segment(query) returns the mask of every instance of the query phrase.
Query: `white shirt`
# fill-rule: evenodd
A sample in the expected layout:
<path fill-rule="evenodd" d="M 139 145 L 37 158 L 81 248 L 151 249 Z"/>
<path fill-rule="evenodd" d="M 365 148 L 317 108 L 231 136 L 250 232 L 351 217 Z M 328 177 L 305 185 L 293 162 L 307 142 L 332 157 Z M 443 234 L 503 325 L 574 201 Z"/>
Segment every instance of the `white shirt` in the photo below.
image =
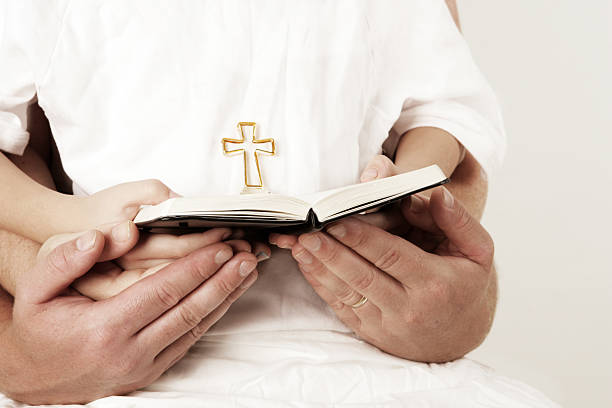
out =
<path fill-rule="evenodd" d="M 182 195 L 231 194 L 240 192 L 243 180 L 242 160 L 223 156 L 221 138 L 236 136 L 236 124 L 241 121 L 256 121 L 260 138 L 275 138 L 278 155 L 261 159 L 266 186 L 274 193 L 302 194 L 356 183 L 366 163 L 378 153 L 392 126 L 400 134 L 415 127 L 434 126 L 452 133 L 476 158 L 489 174 L 500 164 L 504 148 L 504 134 L 496 100 L 471 57 L 442 0 L 248 1 L 139 0 L 39 1 L 2 1 L 0 54 L 0 149 L 20 155 L 29 139 L 14 110 L 36 97 L 48 118 L 66 171 L 80 189 L 88 194 L 126 181 L 157 178 Z M 408 391 L 405 370 L 393 378 L 394 368 L 416 365 L 384 354 L 354 338 L 304 280 L 286 251 L 276 251 L 260 268 L 260 278 L 199 344 L 217 344 L 200 359 L 193 353 L 151 389 L 192 389 L 207 390 L 198 378 L 209 375 L 208 384 L 230 395 L 276 395 L 287 388 L 276 375 L 250 383 L 263 366 L 277 374 L 268 362 L 276 361 L 267 350 L 286 350 L 279 368 L 303 359 L 299 346 L 286 340 L 292 333 L 318 333 L 308 345 L 320 351 L 320 361 L 330 363 L 337 347 L 359 347 L 357 361 L 369 361 L 358 370 L 366 379 L 372 364 L 390 380 L 344 391 L 319 394 L 322 399 L 350 401 Z M 257 341 L 252 364 L 231 359 L 244 352 L 246 339 L 265 338 Z M 328 366 L 327 377 L 351 379 Z M 320 336 L 344 335 L 342 342 L 321 340 Z M 234 378 L 234 382 L 212 381 L 220 373 Z M 300 390 L 288 392 L 295 399 Z M 268 337 L 285 340 L 271 343 Z M 344 367 L 334 360 L 336 370 Z"/>

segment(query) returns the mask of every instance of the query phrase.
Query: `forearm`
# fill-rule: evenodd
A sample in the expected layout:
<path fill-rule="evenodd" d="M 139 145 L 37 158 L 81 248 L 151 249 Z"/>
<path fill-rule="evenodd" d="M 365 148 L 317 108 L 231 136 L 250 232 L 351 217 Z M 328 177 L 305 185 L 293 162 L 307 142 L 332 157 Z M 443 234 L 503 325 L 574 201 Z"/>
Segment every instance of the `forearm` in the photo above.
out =
<path fill-rule="evenodd" d="M 0 284 L 4 290 L 14 296 L 15 290 L 15 278 L 20 274 L 31 269 L 34 266 L 39 246 L 36 242 L 7 231 L 0 230 Z M 4 303 L 1 303 L 0 308 L 5 308 Z"/>
<path fill-rule="evenodd" d="M 13 296 L 15 289 L 15 277 L 20 273 L 29 269 L 34 264 L 39 245 L 35 242 L 11 232 L 4 230 L 0 230 L 0 286 Z M 8 155 L 7 157 L 21 170 L 31 178 L 30 182 L 38 183 L 43 188 L 52 189 L 56 188 L 46 163 L 34 148 L 28 147 L 22 156 Z M 4 293 L 0 293 L 0 319 L 5 319 L 3 313 L 7 312 L 8 318 L 10 318 L 10 301 L 7 306 L 4 296 L 10 298 Z M 19 205 L 19 201 L 13 201 L 13 203 Z"/>
<path fill-rule="evenodd" d="M 55 191 L 40 184 L 29 177 L 7 157 L 0 153 L 0 197 L 7 197 L 0 201 L 0 227 L 37 241 L 42 242 L 52 235 L 63 230 L 62 226 L 68 220 L 71 213 L 70 208 L 73 198 Z"/>
<path fill-rule="evenodd" d="M 451 176 L 463 157 L 464 148 L 452 135 L 442 129 L 431 127 L 420 127 L 411 130 L 403 134 L 398 144 L 395 156 L 395 164 L 401 172 L 405 172 L 414 170 L 434 164 L 437 164 L 447 176 Z"/>

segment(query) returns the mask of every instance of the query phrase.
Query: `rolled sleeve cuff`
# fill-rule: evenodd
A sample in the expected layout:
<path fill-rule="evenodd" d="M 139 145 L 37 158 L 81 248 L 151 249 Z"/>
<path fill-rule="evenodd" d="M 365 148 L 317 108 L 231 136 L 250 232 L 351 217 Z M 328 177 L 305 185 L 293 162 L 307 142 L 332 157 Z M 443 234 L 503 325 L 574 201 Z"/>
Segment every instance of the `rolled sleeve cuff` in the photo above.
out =
<path fill-rule="evenodd" d="M 21 127 L 19 119 L 13 115 L 2 112 L 0 115 L 0 150 L 9 153 L 17 155 L 22 155 L 27 147 L 29 140 L 29 133 Z"/>

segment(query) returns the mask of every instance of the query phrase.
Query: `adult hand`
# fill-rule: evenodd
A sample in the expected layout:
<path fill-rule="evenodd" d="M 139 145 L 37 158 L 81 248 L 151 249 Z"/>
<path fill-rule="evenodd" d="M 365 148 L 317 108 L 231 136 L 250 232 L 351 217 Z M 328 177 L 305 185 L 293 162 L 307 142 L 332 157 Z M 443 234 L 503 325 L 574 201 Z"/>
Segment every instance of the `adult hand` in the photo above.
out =
<path fill-rule="evenodd" d="M 180 359 L 188 350 L 227 310 L 257 278 L 256 257 L 249 253 L 234 253 L 230 245 L 217 243 L 198 250 L 138 282 L 112 298 L 96 302 L 86 297 L 67 293 L 67 288 L 77 279 L 92 269 L 106 251 L 127 252 L 128 246 L 99 231 L 93 230 L 54 249 L 31 270 L 18 277 L 12 318 L 0 334 L 0 345 L 3 351 L 3 361 L 0 367 L 0 391 L 11 398 L 32 404 L 81 403 L 109 395 L 126 393 L 149 384 Z"/>
<path fill-rule="evenodd" d="M 445 188 L 437 188 L 429 199 L 423 196 L 402 202 L 402 211 L 406 222 L 436 245 L 429 252 L 404 239 L 354 217 L 335 223 L 325 231 L 301 235 L 292 248 L 292 253 L 305 277 L 317 292 L 334 310 L 339 318 L 365 340 L 392 354 L 417 361 L 440 362 L 457 359 L 481 343 L 488 331 L 494 314 L 496 285 L 492 271 L 493 242 L 485 230 Z M 369 300 L 355 308 L 364 297 Z"/>
<path fill-rule="evenodd" d="M 97 228 L 106 235 L 112 235 L 115 242 L 120 245 L 107 245 L 103 251 L 96 265 L 86 274 L 75 281 L 71 286 L 81 294 L 95 300 L 107 299 L 119 293 L 139 280 L 154 273 L 172 262 L 185 257 L 196 250 L 223 241 L 232 247 L 235 252 L 254 252 L 251 244 L 243 240 L 232 239 L 226 240 L 232 236 L 232 231 L 227 228 L 215 228 L 202 232 L 180 235 L 140 233 L 134 224 L 130 220 L 115 225 L 109 224 Z M 70 233 L 53 236 L 43 244 L 38 253 L 38 259 L 44 258 L 55 248 L 61 244 L 76 238 L 79 234 Z M 256 243 L 254 249 L 265 256 L 259 256 L 258 260 L 267 259 L 270 249 L 265 245 Z"/>

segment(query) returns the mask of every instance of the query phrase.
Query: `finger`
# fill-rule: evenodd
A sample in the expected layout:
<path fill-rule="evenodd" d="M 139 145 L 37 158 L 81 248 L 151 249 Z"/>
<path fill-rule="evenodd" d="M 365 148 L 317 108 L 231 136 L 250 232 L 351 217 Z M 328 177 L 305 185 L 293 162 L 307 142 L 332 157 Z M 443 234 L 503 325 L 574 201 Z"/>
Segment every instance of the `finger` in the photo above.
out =
<path fill-rule="evenodd" d="M 349 306 L 357 303 L 363 296 L 337 276 L 330 271 L 322 262 L 317 259 L 299 243 L 292 248 L 292 255 L 297 262 L 301 271 L 305 274 L 314 278 L 319 283 L 328 289 L 334 296 L 337 301 Z"/>
<path fill-rule="evenodd" d="M 401 206 L 401 211 L 407 223 L 424 231 L 437 235 L 443 235 L 443 233 L 435 222 L 429 210 L 430 198 L 427 197 L 420 194 L 416 194 L 402 201 Z"/>
<path fill-rule="evenodd" d="M 240 252 L 252 252 L 252 248 L 250 243 L 244 240 L 240 240 L 237 239 L 233 240 L 229 240 L 224 242 L 229 245 L 233 248 L 235 253 Z"/>
<path fill-rule="evenodd" d="M 129 203 L 139 206 L 142 205 L 153 205 L 158 204 L 170 198 L 180 197 L 179 195 L 166 186 L 164 183 L 156 179 L 149 179 L 140 181 L 124 183 L 113 187 L 111 187 L 116 193 L 118 197 L 129 197 Z"/>
<path fill-rule="evenodd" d="M 231 230 L 227 228 L 214 228 L 201 233 L 196 233 L 181 235 L 180 236 L 168 234 L 147 234 L 143 233 L 139 242 L 127 255 L 117 260 L 119 264 L 125 267 L 145 267 L 147 266 L 135 264 L 136 261 L 155 259 L 176 259 L 185 257 L 196 250 L 227 239 L 231 234 Z"/>
<path fill-rule="evenodd" d="M 303 266 L 301 264 L 299 268 L 302 272 L 304 277 L 319 296 L 323 300 L 332 308 L 340 320 L 355 332 L 359 331 L 361 327 L 361 320 L 352 308 L 336 298 L 333 293 L 317 280 L 315 276 L 303 270 Z"/>
<path fill-rule="evenodd" d="M 238 254 L 228 262 L 213 276 L 169 311 L 140 331 L 138 335 L 138 340 L 143 346 L 154 350 L 161 351 L 198 325 L 203 320 L 217 308 L 238 289 L 247 276 L 255 270 L 257 263 L 256 259 L 252 254 L 243 252 Z M 231 303 L 236 299 L 230 299 Z"/>
<path fill-rule="evenodd" d="M 81 295 L 86 296 L 94 300 L 98 300 L 108 298 L 121 291 L 116 289 L 115 281 L 122 276 L 123 270 L 112 262 L 103 262 L 95 265 L 83 276 L 77 279 L 72 283 L 71 287 L 77 290 Z"/>
<path fill-rule="evenodd" d="M 70 286 L 74 280 L 85 274 L 97 261 L 104 247 L 104 236 L 99 231 L 91 230 L 84 233 L 77 238 L 59 245 L 46 256 L 38 261 L 35 267 L 27 273 L 18 275 L 16 285 L 17 298 L 24 299 L 31 303 L 43 303 L 53 298 Z"/>
<path fill-rule="evenodd" d="M 177 260 L 154 274 L 142 279 L 119 294 L 101 303 L 101 307 L 107 308 L 109 316 L 113 316 L 111 322 L 134 333 L 150 323 L 168 310 L 172 308 L 186 296 L 217 272 L 219 268 L 232 258 L 233 252 L 229 245 L 222 243 L 217 243 L 195 251 L 186 257 Z"/>
<path fill-rule="evenodd" d="M 255 241 L 254 243 L 253 241 L 253 248 L 252 252 L 256 257 L 259 263 L 260 262 L 264 261 L 270 258 L 271 254 L 271 250 L 269 246 L 264 243 L 259 241 Z"/>
<path fill-rule="evenodd" d="M 398 174 L 395 164 L 386 156 L 382 155 L 376 155 L 366 166 L 366 167 L 362 173 L 360 179 L 361 182 L 366 182 L 391 176 Z"/>
<path fill-rule="evenodd" d="M 212 312 L 190 330 L 173 343 L 168 346 L 155 357 L 155 364 L 163 373 L 181 359 L 194 344 L 225 314 L 232 304 L 245 293 L 248 288 L 257 280 L 257 271 L 255 270 L 246 278 L 239 287 L 229 296 Z"/>
<path fill-rule="evenodd" d="M 437 225 L 444 233 L 450 242 L 449 249 L 453 255 L 462 255 L 484 266 L 488 271 L 492 263 L 494 251 L 494 244 L 489 234 L 479 222 L 471 216 L 468 212 L 452 195 L 446 188 L 442 187 L 436 189 L 432 194 L 430 201 L 430 212 L 433 219 Z"/>
<path fill-rule="evenodd" d="M 383 271 L 392 276 L 400 282 L 409 287 L 415 284 L 427 281 L 431 275 L 431 271 L 438 267 L 440 262 L 435 256 L 422 250 L 408 241 L 354 218 L 347 218 L 327 228 L 327 232 L 336 239 Z"/>
<path fill-rule="evenodd" d="M 403 216 L 399 206 L 395 205 L 383 209 L 382 211 L 378 211 L 374 213 L 363 215 L 355 215 L 354 217 L 371 225 L 387 231 L 394 231 L 394 233 L 398 234 L 406 232 L 410 228 Z"/>
<path fill-rule="evenodd" d="M 274 245 L 280 248 L 286 249 L 290 249 L 297 243 L 298 239 L 296 235 L 287 234 L 271 233 L 269 236 L 269 242 Z"/>
<path fill-rule="evenodd" d="M 383 309 L 394 306 L 393 301 L 404 292 L 403 286 L 387 274 L 381 271 L 362 257 L 328 235 L 321 232 L 316 232 L 299 236 L 299 243 L 324 265 L 330 271 L 358 293 L 367 297 Z"/>
<path fill-rule="evenodd" d="M 118 258 L 131 250 L 138 241 L 139 234 L 137 228 L 133 222 L 129 221 L 123 221 L 125 222 L 106 224 L 95 228 L 105 236 L 103 252 L 99 255 L 98 262 L 103 262 Z M 39 259 L 45 257 L 56 247 L 66 242 L 76 239 L 82 233 L 68 233 L 54 236 L 48 239 L 41 247 L 38 254 Z"/>

